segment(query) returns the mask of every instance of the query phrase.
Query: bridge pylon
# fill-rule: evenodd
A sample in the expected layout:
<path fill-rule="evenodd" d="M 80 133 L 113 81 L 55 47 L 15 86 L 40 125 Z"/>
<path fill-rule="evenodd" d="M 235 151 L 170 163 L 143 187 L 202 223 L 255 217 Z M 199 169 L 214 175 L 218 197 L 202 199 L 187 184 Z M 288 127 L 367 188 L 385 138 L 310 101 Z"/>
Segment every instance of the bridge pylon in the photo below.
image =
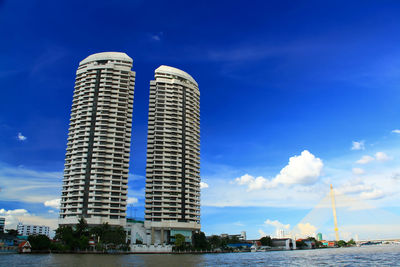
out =
<path fill-rule="evenodd" d="M 339 239 L 338 225 L 337 220 L 336 207 L 335 200 L 335 196 L 332 184 L 330 186 L 330 193 L 332 205 L 333 216 L 334 220 L 334 228 L 336 241 L 339 241 Z"/>

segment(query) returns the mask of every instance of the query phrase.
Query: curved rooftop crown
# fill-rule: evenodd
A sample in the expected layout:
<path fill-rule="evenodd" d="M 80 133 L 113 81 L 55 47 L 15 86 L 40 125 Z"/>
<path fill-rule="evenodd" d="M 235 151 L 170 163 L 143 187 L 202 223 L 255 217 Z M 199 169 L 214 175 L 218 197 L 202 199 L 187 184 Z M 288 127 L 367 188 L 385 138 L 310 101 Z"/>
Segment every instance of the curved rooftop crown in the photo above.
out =
<path fill-rule="evenodd" d="M 198 86 L 197 82 L 193 79 L 193 77 L 184 71 L 181 70 L 176 68 L 164 65 L 162 65 L 156 69 L 155 72 L 155 73 L 159 72 L 161 73 L 165 73 L 178 76 L 182 78 L 186 79 L 192 82 Z"/>
<path fill-rule="evenodd" d="M 126 53 L 118 52 L 100 52 L 102 53 L 98 53 L 90 55 L 80 62 L 80 64 L 82 64 L 94 61 L 101 60 L 122 60 L 126 61 L 133 62 L 132 58 L 129 57 Z"/>

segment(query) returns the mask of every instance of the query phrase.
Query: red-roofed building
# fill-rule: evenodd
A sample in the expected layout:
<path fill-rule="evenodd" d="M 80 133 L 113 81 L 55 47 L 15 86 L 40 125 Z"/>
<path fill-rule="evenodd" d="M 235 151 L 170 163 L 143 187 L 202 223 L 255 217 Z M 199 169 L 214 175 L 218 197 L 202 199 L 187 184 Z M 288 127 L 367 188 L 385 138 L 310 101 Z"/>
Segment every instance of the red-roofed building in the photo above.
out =
<path fill-rule="evenodd" d="M 18 251 L 21 253 L 30 253 L 31 251 L 31 246 L 29 242 L 30 241 L 25 241 L 21 242 L 18 246 Z"/>

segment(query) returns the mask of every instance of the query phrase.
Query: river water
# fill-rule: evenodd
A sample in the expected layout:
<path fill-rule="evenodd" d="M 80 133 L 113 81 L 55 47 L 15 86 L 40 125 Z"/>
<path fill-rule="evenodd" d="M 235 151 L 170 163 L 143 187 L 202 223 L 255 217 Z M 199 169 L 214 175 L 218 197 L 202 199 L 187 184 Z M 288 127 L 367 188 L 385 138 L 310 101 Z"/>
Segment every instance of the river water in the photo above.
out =
<path fill-rule="evenodd" d="M 209 254 L 187 255 L 161 255 L 157 254 L 145 255 L 140 254 L 118 255 L 100 255 L 86 254 L 82 255 L 74 254 L 34 254 L 30 255 L 12 254 L 0 254 L 0 266 L 5 266 L 9 267 L 14 266 L 45 267 L 49 266 L 56 267 L 111 266 L 142 266 L 146 267 L 159 266 L 180 266 L 184 267 L 201 266 L 400 266 L 400 246 L 383 246 L 371 246 L 347 248 L 309 250 L 283 251 L 267 252 L 245 253 Z"/>

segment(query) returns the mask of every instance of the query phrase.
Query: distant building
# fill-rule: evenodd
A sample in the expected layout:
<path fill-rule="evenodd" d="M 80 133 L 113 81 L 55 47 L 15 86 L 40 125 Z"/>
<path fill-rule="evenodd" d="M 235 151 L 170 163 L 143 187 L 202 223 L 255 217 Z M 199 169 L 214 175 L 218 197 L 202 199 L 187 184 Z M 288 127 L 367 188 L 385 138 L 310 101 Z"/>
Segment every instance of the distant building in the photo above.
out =
<path fill-rule="evenodd" d="M 284 230 L 282 229 L 278 229 L 277 228 L 276 233 L 277 238 L 284 238 L 285 236 Z"/>
<path fill-rule="evenodd" d="M 5 227 L 5 218 L 0 218 L 0 233 L 4 233 Z"/>
<path fill-rule="evenodd" d="M 322 246 L 329 247 L 336 247 L 337 245 L 335 241 L 331 241 L 321 240 Z"/>
<path fill-rule="evenodd" d="M 290 238 L 274 238 L 270 241 L 272 241 L 272 247 L 275 248 L 279 248 L 285 250 L 289 250 L 296 249 L 296 241 Z"/>
<path fill-rule="evenodd" d="M 16 248 L 16 247 L 18 244 L 18 238 L 12 235 L 4 233 L 0 233 L 0 253 L 3 252 L 15 252 Z"/>
<path fill-rule="evenodd" d="M 242 231 L 241 234 L 235 234 L 229 235 L 231 234 L 224 233 L 219 236 L 222 238 L 237 239 L 241 241 L 247 240 L 246 239 L 246 231 Z"/>
<path fill-rule="evenodd" d="M 20 222 L 19 222 L 17 227 L 18 233 L 18 234 L 23 236 L 36 235 L 44 235 L 49 236 L 50 232 L 50 228 L 47 226 L 28 225 L 25 225 Z"/>
<path fill-rule="evenodd" d="M 246 231 L 242 231 L 241 234 L 241 238 L 240 236 L 239 240 L 247 240 L 247 238 Z"/>
<path fill-rule="evenodd" d="M 298 239 L 295 241 L 302 242 L 303 242 L 305 246 L 306 247 L 310 249 L 312 249 L 316 248 L 316 246 L 315 242 L 308 239 Z"/>
<path fill-rule="evenodd" d="M 318 241 L 322 241 L 323 239 L 322 233 L 318 233 L 317 235 L 317 239 Z"/>
<path fill-rule="evenodd" d="M 21 253 L 29 253 L 31 252 L 31 248 L 32 248 L 29 242 L 30 241 L 25 241 L 21 242 L 18 246 L 18 251 Z"/>

